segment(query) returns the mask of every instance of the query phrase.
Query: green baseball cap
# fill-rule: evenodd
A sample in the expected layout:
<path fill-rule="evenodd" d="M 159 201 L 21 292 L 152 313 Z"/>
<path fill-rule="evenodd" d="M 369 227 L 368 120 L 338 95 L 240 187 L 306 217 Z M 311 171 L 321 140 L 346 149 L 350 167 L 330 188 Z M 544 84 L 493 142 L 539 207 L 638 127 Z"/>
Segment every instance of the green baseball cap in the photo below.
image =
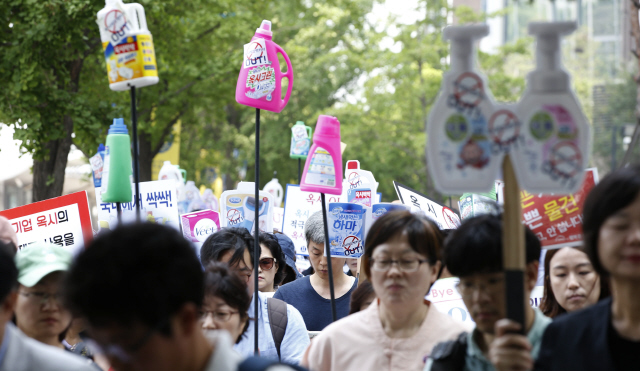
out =
<path fill-rule="evenodd" d="M 57 271 L 67 271 L 71 265 L 72 259 L 72 255 L 70 251 L 64 247 L 55 244 L 45 243 L 37 243 L 22 248 L 15 256 L 15 260 L 19 273 L 18 278 L 18 282 L 24 286 L 28 287 L 32 287 L 38 283 L 42 278 L 51 273 Z"/>

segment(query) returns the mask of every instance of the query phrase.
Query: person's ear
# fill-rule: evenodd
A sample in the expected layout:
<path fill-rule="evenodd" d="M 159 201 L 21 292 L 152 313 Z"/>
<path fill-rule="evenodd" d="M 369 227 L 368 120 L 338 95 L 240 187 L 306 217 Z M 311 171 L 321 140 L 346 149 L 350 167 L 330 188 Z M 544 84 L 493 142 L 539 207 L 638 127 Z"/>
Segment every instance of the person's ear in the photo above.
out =
<path fill-rule="evenodd" d="M 201 327 L 199 323 L 198 307 L 193 303 L 185 303 L 176 314 L 173 321 L 174 325 L 173 327 L 175 334 L 173 335 L 180 335 L 188 337 L 192 335 L 194 331 L 200 331 Z"/>
<path fill-rule="evenodd" d="M 433 284 L 438 278 L 437 276 L 440 270 L 441 264 L 442 263 L 438 260 L 435 264 L 431 265 L 430 264 L 431 274 L 432 278 L 430 283 Z"/>
<path fill-rule="evenodd" d="M 538 275 L 539 261 L 534 261 L 526 264 L 525 277 L 525 286 L 529 292 L 533 290 L 537 282 Z"/>

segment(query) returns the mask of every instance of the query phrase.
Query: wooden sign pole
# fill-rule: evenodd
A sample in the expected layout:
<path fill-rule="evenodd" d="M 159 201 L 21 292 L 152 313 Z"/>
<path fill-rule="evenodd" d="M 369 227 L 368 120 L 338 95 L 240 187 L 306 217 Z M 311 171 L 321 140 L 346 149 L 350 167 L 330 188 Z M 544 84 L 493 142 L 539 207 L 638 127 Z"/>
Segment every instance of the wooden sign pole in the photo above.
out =
<path fill-rule="evenodd" d="M 509 155 L 505 155 L 502 166 L 504 181 L 504 202 L 503 225 L 503 264 L 505 275 L 506 314 L 508 318 L 521 324 L 522 333 L 524 334 L 525 326 L 525 314 L 524 279 L 526 266 L 525 249 L 524 226 L 521 222 L 521 212 L 520 191 L 511 160 Z"/>

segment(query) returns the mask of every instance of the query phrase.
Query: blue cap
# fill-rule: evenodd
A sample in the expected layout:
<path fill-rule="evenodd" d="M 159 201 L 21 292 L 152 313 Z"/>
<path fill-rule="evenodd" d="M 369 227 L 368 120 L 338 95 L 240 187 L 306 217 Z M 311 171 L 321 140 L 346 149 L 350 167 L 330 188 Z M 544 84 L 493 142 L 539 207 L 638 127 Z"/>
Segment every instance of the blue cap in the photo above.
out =
<path fill-rule="evenodd" d="M 105 147 L 103 143 L 100 143 L 98 148 L 98 152 L 103 152 L 105 151 Z"/>
<path fill-rule="evenodd" d="M 124 119 L 122 118 L 117 118 L 113 120 L 113 124 L 111 125 L 109 129 L 108 134 L 127 134 L 128 136 L 128 130 L 125 124 L 124 123 Z"/>
<path fill-rule="evenodd" d="M 274 235 L 278 241 L 285 256 L 286 264 L 293 269 L 296 274 L 296 278 L 300 278 L 304 276 L 297 270 L 295 263 L 295 248 L 293 243 L 291 239 L 287 236 L 283 234 L 279 233 L 275 233 Z"/>

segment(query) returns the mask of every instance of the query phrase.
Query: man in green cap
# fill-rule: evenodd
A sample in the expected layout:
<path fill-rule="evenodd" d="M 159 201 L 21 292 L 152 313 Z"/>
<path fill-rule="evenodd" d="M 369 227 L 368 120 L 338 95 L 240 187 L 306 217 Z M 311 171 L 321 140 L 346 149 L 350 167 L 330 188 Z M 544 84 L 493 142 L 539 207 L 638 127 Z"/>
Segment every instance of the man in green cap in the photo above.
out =
<path fill-rule="evenodd" d="M 24 298 L 21 291 L 30 292 L 38 292 L 42 278 L 57 270 L 55 264 L 51 264 L 56 270 L 51 270 L 39 279 L 30 287 L 25 286 L 17 281 L 18 276 L 23 277 L 23 271 L 19 273 L 13 258 L 13 247 L 0 241 L 0 371 L 94 371 L 99 370 L 89 360 L 41 343 L 26 336 L 13 325 L 10 320 L 14 313 L 17 301 Z M 55 301 L 55 296 L 37 297 L 42 301 L 47 301 L 40 306 L 50 308 L 52 297 Z M 34 272 L 33 263 L 25 265 L 30 266 L 27 280 L 37 276 Z M 52 259 L 46 252 L 42 254 L 45 263 L 49 264 L 49 260 L 60 262 L 60 259 Z M 24 264 L 24 256 L 20 256 L 15 259 Z M 33 249 L 37 246 L 32 245 L 24 250 Z M 47 269 L 37 268 L 42 273 Z M 29 256 L 36 252 L 29 252 Z M 53 307 L 60 307 L 54 303 Z M 18 315 L 23 316 L 18 310 Z"/>

